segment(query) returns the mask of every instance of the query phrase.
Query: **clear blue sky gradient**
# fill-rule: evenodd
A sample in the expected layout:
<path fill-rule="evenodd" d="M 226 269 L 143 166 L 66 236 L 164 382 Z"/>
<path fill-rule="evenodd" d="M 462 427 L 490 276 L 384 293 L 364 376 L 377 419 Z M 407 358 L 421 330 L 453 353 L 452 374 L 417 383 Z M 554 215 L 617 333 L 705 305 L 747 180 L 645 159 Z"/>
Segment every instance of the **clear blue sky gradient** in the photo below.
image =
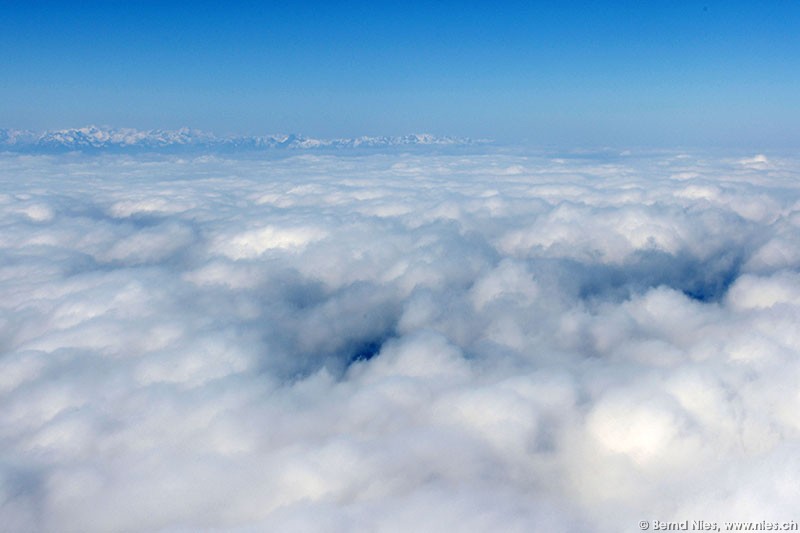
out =
<path fill-rule="evenodd" d="M 673 2 L 425 2 L 122 2 L 0 2 L 0 127 L 43 129 L 95 124 L 147 128 L 195 127 L 222 133 L 258 134 L 289 131 L 325 137 L 422 132 L 563 145 L 728 145 L 789 147 L 800 145 L 800 1 L 737 2 L 732 0 Z"/>

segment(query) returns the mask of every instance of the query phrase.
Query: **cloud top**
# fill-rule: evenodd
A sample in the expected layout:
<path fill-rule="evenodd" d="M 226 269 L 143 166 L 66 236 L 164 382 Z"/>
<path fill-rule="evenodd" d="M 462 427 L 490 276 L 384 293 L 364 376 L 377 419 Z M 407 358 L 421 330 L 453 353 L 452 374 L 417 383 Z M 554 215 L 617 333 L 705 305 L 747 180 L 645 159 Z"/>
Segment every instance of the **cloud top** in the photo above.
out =
<path fill-rule="evenodd" d="M 796 520 L 800 397 L 797 392 L 800 302 L 800 192 L 797 159 L 776 157 L 747 164 L 739 154 L 526 154 L 476 147 L 465 153 L 300 154 L 284 158 L 166 155 L 156 157 L 2 154 L 0 163 L 0 522 L 13 531 L 531 531 L 633 531 L 641 520 Z"/>

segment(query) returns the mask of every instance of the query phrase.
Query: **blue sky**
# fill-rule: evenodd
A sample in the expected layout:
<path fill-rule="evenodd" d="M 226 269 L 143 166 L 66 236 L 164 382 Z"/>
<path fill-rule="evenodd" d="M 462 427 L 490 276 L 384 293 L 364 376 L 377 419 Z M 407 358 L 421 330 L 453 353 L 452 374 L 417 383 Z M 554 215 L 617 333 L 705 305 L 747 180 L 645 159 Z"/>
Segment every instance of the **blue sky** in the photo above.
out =
<path fill-rule="evenodd" d="M 472 2 L 404 3 L 140 2 L 0 2 L 0 127 L 43 129 L 95 124 L 145 128 L 189 126 L 224 133 L 294 132 L 322 136 L 426 132 L 562 145 L 602 144 L 796 146 L 800 128 L 800 38 L 800 4 L 790 1 L 758 2 L 504 2 L 499 5 Z"/>

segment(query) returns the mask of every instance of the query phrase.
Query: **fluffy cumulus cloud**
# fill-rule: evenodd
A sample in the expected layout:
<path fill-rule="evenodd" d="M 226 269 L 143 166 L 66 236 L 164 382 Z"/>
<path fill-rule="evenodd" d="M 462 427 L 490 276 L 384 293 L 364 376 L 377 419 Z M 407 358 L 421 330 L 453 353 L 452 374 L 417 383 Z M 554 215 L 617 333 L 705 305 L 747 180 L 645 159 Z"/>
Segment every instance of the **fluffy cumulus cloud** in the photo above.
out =
<path fill-rule="evenodd" d="M 0 159 L 0 527 L 4 531 L 80 532 L 289 531 L 634 531 L 640 520 L 800 520 L 800 392 L 800 161 L 775 155 L 631 154 L 529 154 L 483 148 L 444 152 L 309 153 L 263 157 L 4 154 Z"/>

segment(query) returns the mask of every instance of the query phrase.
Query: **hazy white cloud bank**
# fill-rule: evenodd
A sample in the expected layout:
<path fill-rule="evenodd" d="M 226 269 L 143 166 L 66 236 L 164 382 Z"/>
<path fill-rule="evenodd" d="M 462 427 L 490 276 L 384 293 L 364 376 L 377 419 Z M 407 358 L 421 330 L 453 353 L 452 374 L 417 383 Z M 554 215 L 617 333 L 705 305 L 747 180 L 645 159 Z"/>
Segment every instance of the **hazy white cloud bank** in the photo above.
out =
<path fill-rule="evenodd" d="M 800 161 L 747 154 L 720 157 L 674 154 L 566 157 L 516 155 L 497 151 L 470 155 L 380 154 L 357 156 L 300 155 L 281 159 L 3 155 L 0 160 L 0 518 L 3 531 L 586 531 L 635 531 L 640 520 L 798 520 L 800 458 Z"/>

